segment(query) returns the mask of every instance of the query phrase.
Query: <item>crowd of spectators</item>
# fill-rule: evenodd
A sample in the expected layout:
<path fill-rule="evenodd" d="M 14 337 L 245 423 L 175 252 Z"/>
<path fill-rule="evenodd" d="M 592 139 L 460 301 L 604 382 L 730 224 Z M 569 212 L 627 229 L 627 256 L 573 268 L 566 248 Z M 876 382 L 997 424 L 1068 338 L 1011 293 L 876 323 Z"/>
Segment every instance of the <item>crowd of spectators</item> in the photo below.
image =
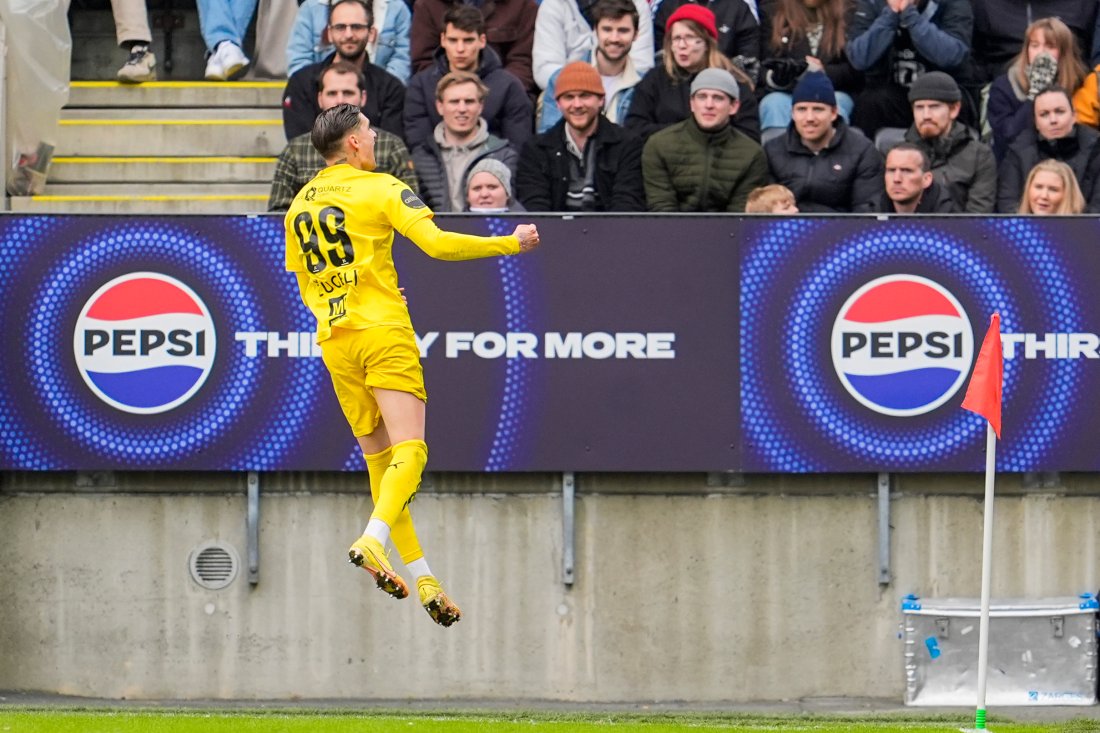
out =
<path fill-rule="evenodd" d="M 280 159 L 268 207 L 281 210 L 319 163 L 304 138 L 318 112 L 338 99 L 357 98 L 380 136 L 379 168 L 405 180 L 436 210 L 625 211 L 766 211 L 933 213 L 1100 213 L 1100 0 L 303 0 L 287 33 L 284 125 L 289 144 Z M 210 80 L 236 79 L 250 67 L 243 37 L 260 0 L 197 0 Z M 113 0 L 118 42 L 128 56 L 117 77 L 132 84 L 157 78 L 147 12 L 140 0 Z"/>

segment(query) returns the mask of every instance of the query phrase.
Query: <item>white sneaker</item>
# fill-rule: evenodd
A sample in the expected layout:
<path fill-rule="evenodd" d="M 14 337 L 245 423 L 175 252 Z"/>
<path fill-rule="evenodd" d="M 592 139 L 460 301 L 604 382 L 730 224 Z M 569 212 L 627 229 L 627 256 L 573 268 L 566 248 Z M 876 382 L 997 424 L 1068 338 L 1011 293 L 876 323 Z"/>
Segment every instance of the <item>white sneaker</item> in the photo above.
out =
<path fill-rule="evenodd" d="M 241 48 L 236 44 L 225 40 L 219 44 L 208 60 L 205 72 L 205 79 L 213 81 L 226 81 L 249 64 L 250 60 L 245 56 Z"/>

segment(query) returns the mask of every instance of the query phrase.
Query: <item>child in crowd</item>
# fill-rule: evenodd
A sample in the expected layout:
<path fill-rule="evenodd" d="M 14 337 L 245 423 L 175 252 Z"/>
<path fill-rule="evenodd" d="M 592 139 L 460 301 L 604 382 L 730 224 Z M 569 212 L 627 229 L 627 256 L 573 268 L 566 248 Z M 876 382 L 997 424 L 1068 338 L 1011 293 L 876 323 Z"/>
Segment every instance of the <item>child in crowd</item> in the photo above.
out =
<path fill-rule="evenodd" d="M 771 184 L 752 190 L 749 194 L 746 205 L 746 213 L 795 214 L 799 213 L 794 194 L 786 186 L 779 184 Z"/>

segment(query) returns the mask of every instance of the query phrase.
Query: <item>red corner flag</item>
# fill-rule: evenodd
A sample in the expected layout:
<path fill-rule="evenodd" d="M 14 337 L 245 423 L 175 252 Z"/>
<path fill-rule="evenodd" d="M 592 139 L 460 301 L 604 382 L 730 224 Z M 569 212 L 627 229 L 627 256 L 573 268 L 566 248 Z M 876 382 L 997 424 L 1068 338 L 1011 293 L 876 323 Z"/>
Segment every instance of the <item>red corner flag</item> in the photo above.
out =
<path fill-rule="evenodd" d="M 966 394 L 961 406 L 984 417 L 989 423 L 999 440 L 1001 436 L 1001 410 L 1003 375 L 1003 362 L 1000 335 L 1000 314 L 994 313 L 976 360 Z"/>

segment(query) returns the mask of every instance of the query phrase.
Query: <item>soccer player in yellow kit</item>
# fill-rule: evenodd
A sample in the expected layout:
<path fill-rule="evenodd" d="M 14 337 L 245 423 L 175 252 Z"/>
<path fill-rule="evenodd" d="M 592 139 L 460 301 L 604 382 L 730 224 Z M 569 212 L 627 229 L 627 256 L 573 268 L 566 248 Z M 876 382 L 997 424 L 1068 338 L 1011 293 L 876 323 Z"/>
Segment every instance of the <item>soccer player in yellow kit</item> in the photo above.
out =
<path fill-rule="evenodd" d="M 391 566 L 384 547 L 391 537 L 404 563 L 416 577 L 419 599 L 435 622 L 448 627 L 461 617 L 460 609 L 448 598 L 426 563 L 407 507 L 418 489 L 427 458 L 425 438 L 425 392 L 418 348 L 391 254 L 395 229 L 434 258 L 456 260 L 514 254 L 531 250 L 540 244 L 535 225 L 518 225 L 513 235 L 482 237 L 441 231 L 432 221 L 433 214 L 405 184 L 390 175 L 373 173 L 375 133 L 357 105 L 343 104 L 320 113 L 310 138 L 328 165 L 296 195 L 286 216 L 286 269 L 295 273 L 303 300 L 318 320 L 317 339 L 341 406 L 365 457 L 375 507 L 362 536 L 349 548 L 350 561 L 368 571 L 382 590 L 399 599 L 407 596 L 410 588 Z"/>

